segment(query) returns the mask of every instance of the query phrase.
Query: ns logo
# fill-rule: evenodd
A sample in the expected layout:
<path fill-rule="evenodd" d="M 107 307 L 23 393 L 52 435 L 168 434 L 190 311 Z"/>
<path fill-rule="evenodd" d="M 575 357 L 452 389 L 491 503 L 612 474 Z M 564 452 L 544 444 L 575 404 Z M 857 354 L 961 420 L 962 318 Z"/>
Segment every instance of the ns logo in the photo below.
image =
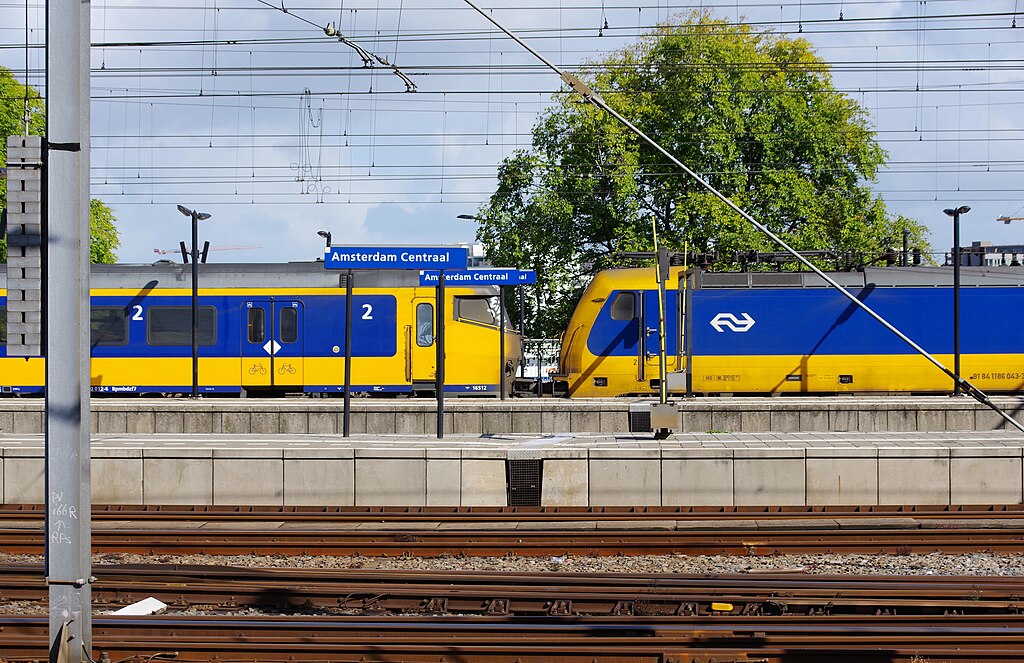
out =
<path fill-rule="evenodd" d="M 731 313 L 719 313 L 709 323 L 717 332 L 722 333 L 727 329 L 731 331 L 741 333 L 746 332 L 755 324 L 755 320 L 746 313 L 741 313 L 739 317 Z"/>

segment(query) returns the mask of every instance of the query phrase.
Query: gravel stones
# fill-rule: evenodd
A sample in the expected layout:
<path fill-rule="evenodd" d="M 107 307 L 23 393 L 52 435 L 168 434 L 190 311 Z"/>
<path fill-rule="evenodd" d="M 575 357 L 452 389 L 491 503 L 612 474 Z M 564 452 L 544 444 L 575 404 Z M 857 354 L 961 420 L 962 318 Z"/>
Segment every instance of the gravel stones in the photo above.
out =
<path fill-rule="evenodd" d="M 94 573 L 101 573 L 103 564 L 125 563 L 150 564 L 223 565 L 246 567 L 397 570 L 534 572 L 553 571 L 573 573 L 648 573 L 681 574 L 761 573 L 775 571 L 841 575 L 977 575 L 1024 576 L 1024 554 L 975 553 L 955 555 L 934 554 L 892 555 L 845 554 L 815 555 L 731 556 L 685 556 L 681 555 L 594 557 L 570 556 L 548 557 L 459 557 L 447 555 L 432 558 L 410 557 L 310 556 L 215 556 L 209 555 L 153 556 L 107 553 L 93 557 Z M 42 563 L 42 556 L 0 554 L 0 564 Z"/>

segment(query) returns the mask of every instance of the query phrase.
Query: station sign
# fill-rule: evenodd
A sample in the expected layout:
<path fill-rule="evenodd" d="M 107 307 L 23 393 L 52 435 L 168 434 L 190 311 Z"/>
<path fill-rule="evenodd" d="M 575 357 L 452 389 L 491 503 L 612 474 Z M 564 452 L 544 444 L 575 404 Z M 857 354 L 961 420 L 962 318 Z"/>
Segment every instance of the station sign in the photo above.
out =
<path fill-rule="evenodd" d="M 481 269 L 445 270 L 445 285 L 490 285 L 509 286 L 531 284 L 536 284 L 536 272 L 533 270 L 499 269 Z M 440 270 L 425 270 L 420 272 L 420 286 L 438 286 Z"/>
<path fill-rule="evenodd" d="M 325 269 L 446 269 L 462 270 L 466 268 L 468 261 L 468 249 L 464 247 L 384 246 L 330 246 L 325 249 L 324 264 Z"/>

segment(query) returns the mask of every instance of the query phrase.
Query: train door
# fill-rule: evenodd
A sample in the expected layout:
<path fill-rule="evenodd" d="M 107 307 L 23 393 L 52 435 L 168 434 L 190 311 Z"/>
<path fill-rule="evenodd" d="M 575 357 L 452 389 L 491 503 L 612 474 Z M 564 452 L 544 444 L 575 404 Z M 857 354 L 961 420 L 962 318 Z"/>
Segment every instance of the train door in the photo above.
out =
<path fill-rule="evenodd" d="M 303 304 L 296 300 L 246 300 L 242 306 L 242 316 L 241 385 L 246 388 L 273 387 L 301 387 L 303 383 Z"/>
<path fill-rule="evenodd" d="M 406 327 L 405 337 L 406 351 L 406 380 L 412 384 L 415 390 L 419 384 L 425 390 L 433 390 L 436 379 L 436 366 L 435 329 L 436 319 L 434 298 L 413 297 L 412 325 Z"/>
<path fill-rule="evenodd" d="M 642 357 L 639 362 L 641 366 L 640 380 L 658 380 L 660 372 L 660 355 L 661 349 L 659 311 L 659 299 L 657 290 L 647 290 L 642 293 L 641 346 Z M 669 289 L 666 293 L 665 316 L 665 328 L 666 340 L 665 347 L 667 358 L 667 370 L 672 371 L 677 366 L 676 357 L 678 345 L 676 341 L 676 331 L 678 327 L 677 295 Z"/>

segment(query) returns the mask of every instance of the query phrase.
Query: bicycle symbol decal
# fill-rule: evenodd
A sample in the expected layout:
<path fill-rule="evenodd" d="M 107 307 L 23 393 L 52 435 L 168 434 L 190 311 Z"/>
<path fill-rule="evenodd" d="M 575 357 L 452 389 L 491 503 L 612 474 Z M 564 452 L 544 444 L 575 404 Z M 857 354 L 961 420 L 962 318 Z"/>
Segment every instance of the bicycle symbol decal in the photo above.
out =
<path fill-rule="evenodd" d="M 286 363 L 279 366 L 278 373 L 282 375 L 285 373 L 292 374 L 296 374 L 296 369 L 290 364 Z"/>
<path fill-rule="evenodd" d="M 255 364 L 250 367 L 249 371 L 248 371 L 250 375 L 254 375 L 258 373 L 262 375 L 266 375 L 267 369 L 261 364 Z"/>

